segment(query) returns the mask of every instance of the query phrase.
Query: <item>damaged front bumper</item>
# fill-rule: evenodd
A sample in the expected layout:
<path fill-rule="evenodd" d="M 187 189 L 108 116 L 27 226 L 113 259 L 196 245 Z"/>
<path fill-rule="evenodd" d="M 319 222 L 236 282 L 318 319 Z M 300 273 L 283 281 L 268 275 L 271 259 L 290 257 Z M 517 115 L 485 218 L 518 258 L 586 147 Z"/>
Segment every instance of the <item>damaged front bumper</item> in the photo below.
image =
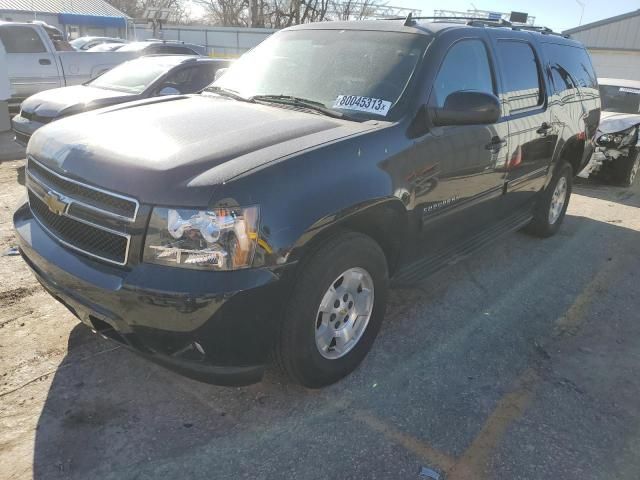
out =
<path fill-rule="evenodd" d="M 141 263 L 126 269 L 107 265 L 72 252 L 50 237 L 33 217 L 26 203 L 14 213 L 14 223 L 22 256 L 44 288 L 93 331 L 122 344 L 148 359 L 186 376 L 208 383 L 234 386 L 255 383 L 261 379 L 272 344 L 274 313 L 282 301 L 286 282 L 277 274 L 268 269 L 248 269 L 231 272 L 215 272 L 181 269 Z"/>

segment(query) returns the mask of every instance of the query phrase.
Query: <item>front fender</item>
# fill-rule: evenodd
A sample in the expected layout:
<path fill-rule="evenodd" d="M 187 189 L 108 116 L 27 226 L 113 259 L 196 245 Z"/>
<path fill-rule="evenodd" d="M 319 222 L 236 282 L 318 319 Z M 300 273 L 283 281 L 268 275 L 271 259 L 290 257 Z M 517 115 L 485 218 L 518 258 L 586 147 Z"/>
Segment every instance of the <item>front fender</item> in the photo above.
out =
<path fill-rule="evenodd" d="M 259 251 L 254 260 L 254 266 L 277 265 L 295 261 L 302 257 L 308 245 L 336 227 L 363 229 L 373 225 L 371 235 L 380 229 L 385 233 L 399 231 L 398 238 L 406 238 L 408 212 L 404 203 L 394 195 L 394 182 L 385 162 L 392 156 L 405 154 L 411 146 L 410 140 L 397 139 L 393 128 L 363 135 L 297 155 L 250 174 L 242 176 L 217 187 L 213 207 L 219 207 L 229 203 L 240 205 L 260 205 Z M 391 217 L 393 221 L 390 227 L 383 226 Z"/>

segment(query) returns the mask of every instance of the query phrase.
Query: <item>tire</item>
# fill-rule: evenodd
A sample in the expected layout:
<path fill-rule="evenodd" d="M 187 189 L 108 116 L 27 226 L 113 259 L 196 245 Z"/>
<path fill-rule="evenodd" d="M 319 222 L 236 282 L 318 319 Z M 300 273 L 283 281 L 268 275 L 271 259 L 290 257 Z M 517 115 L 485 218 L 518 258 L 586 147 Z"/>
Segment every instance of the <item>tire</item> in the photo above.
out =
<path fill-rule="evenodd" d="M 556 170 L 551 181 L 540 197 L 534 211 L 534 217 L 530 224 L 524 229 L 528 233 L 543 238 L 550 237 L 556 233 L 564 219 L 571 195 L 573 182 L 573 172 L 570 164 L 563 162 Z M 558 203 L 561 199 L 557 196 L 564 190 L 561 206 Z"/>
<path fill-rule="evenodd" d="M 286 306 L 275 348 L 275 359 L 280 368 L 295 382 L 311 388 L 318 388 L 334 383 L 351 373 L 362 361 L 370 349 L 378 333 L 385 313 L 389 284 L 386 258 L 379 245 L 369 237 L 355 232 L 341 232 L 331 238 L 301 262 L 291 298 Z M 367 323 L 365 315 L 357 316 L 356 310 L 363 312 L 370 311 Z M 343 343 L 352 334 L 355 341 Z M 341 332 L 338 338 L 332 337 L 337 332 Z M 326 348 L 322 353 L 320 344 Z M 339 296 L 340 306 L 336 303 Z M 330 292 L 332 286 L 335 293 Z"/>
<path fill-rule="evenodd" d="M 634 184 L 640 173 L 640 149 L 635 148 L 630 151 L 629 157 L 619 157 L 614 163 L 614 174 L 617 182 L 626 187 L 630 187 Z"/>

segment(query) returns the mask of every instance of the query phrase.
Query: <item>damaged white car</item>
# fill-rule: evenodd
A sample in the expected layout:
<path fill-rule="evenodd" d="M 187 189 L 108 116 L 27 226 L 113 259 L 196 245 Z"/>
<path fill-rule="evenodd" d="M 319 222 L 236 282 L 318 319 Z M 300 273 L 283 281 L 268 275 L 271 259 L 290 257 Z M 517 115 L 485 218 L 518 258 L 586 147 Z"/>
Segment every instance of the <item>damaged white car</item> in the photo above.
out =
<path fill-rule="evenodd" d="M 603 78 L 598 80 L 599 84 L 602 106 L 602 112 L 599 127 L 594 139 L 596 146 L 596 150 L 589 163 L 581 173 L 582 177 L 597 177 L 627 186 L 632 186 L 640 170 L 640 81 L 617 79 Z"/>

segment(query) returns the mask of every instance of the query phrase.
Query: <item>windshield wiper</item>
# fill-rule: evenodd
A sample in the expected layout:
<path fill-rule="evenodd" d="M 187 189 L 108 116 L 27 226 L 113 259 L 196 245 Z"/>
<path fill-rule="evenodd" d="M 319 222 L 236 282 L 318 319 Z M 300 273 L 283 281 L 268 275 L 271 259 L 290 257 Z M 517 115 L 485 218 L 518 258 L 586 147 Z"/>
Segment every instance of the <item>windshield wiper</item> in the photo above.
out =
<path fill-rule="evenodd" d="M 335 118 L 351 120 L 355 120 L 353 118 L 345 114 L 326 107 L 323 103 L 316 101 L 294 96 L 286 95 L 256 95 L 249 98 L 253 101 L 261 101 L 302 107 L 319 112 L 325 115 Z"/>
<path fill-rule="evenodd" d="M 234 90 L 218 86 L 209 86 L 204 89 L 205 92 L 211 92 L 223 96 L 231 98 L 235 100 L 252 103 L 254 103 L 254 99 L 244 97 Z"/>

